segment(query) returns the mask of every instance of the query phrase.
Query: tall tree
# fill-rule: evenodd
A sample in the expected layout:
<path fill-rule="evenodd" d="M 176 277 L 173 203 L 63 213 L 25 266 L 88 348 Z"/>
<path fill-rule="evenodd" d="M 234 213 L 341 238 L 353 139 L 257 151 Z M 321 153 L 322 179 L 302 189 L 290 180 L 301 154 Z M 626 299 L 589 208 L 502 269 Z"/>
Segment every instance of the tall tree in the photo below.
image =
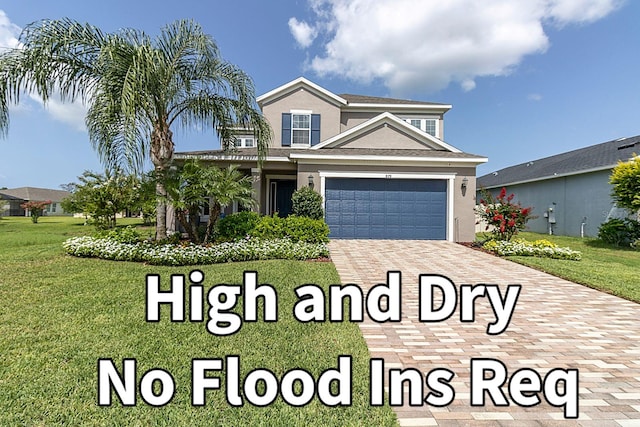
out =
<path fill-rule="evenodd" d="M 237 67 L 223 60 L 214 40 L 192 21 L 177 21 L 165 27 L 155 39 L 136 29 L 126 29 L 113 33 L 104 33 L 97 27 L 67 19 L 38 21 L 26 27 L 20 36 L 21 47 L 0 54 L 0 132 L 7 132 L 9 122 L 8 105 L 19 102 L 22 92 L 36 92 L 45 102 L 58 92 L 63 101 L 83 100 L 89 108 L 86 118 L 90 141 L 107 167 L 118 166 L 141 172 L 144 161 L 150 158 L 158 177 L 168 170 L 174 152 L 173 131 L 177 126 L 189 131 L 198 126 L 210 126 L 219 136 L 221 141 L 230 140 L 233 128 L 241 127 L 252 129 L 256 137 L 259 157 L 264 158 L 271 136 L 270 127 L 256 106 L 253 83 L 249 76 Z M 156 191 L 158 196 L 156 236 L 159 240 L 166 237 L 166 192 L 162 180 L 158 180 Z"/>

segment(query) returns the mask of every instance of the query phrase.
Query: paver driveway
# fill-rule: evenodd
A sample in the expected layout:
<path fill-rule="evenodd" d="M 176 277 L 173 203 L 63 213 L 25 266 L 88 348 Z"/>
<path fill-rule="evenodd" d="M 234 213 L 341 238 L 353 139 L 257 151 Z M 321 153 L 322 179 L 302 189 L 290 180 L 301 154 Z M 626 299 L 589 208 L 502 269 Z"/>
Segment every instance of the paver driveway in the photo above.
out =
<path fill-rule="evenodd" d="M 434 369 L 446 368 L 456 373 L 450 384 L 457 394 L 450 405 L 440 408 L 427 405 L 410 407 L 405 397 L 404 406 L 395 408 L 401 426 L 442 425 L 514 425 L 640 426 L 640 305 L 483 253 L 449 242 L 413 241 L 333 240 L 330 244 L 331 255 L 343 284 L 356 283 L 367 289 L 379 283 L 386 283 L 388 270 L 402 271 L 402 322 L 377 324 L 366 317 L 360 325 L 372 358 L 385 358 L 385 368 L 415 368 L 425 374 Z M 470 406 L 470 362 L 471 358 L 488 358 L 503 361 L 510 374 L 521 368 L 531 368 L 543 377 L 554 368 L 579 369 L 579 419 L 564 420 L 563 408 L 551 406 L 541 395 L 542 403 L 527 409 L 511 402 L 509 407 L 496 407 L 488 397 L 485 407 Z M 461 323 L 458 308 L 449 319 L 435 323 L 423 323 L 418 320 L 418 278 L 420 274 L 440 274 L 448 277 L 456 284 L 499 284 L 503 295 L 508 284 L 522 284 L 522 289 L 508 329 L 498 335 L 487 335 L 485 327 L 496 319 L 485 297 L 478 299 L 475 323 Z"/>

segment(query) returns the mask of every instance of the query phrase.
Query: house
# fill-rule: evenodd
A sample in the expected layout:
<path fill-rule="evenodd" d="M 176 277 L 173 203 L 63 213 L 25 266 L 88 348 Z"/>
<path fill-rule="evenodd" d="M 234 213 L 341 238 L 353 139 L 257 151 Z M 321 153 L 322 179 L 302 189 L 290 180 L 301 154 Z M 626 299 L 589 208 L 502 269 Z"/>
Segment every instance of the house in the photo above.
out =
<path fill-rule="evenodd" d="M 66 215 L 61 206 L 61 201 L 70 195 L 68 191 L 31 187 L 21 187 L 17 188 L 0 190 L 0 214 L 8 216 L 29 216 L 29 212 L 22 208 L 20 205 L 29 201 L 45 201 L 49 200 L 52 202 L 45 211 L 45 215 Z"/>
<path fill-rule="evenodd" d="M 518 201 L 524 206 L 532 206 L 537 218 L 528 222 L 528 227 L 531 231 L 572 236 L 596 236 L 600 225 L 612 217 L 625 216 L 625 211 L 616 207 L 615 203 L 611 196 L 612 188 L 608 181 L 612 170 L 619 161 L 628 161 L 640 152 L 640 136 L 622 138 L 501 169 L 478 178 L 478 187 L 497 192 L 503 187 L 507 187 L 508 193 L 515 193 L 514 201 Z"/>
<path fill-rule="evenodd" d="M 253 177 L 253 186 L 260 212 L 269 215 L 276 213 L 284 217 L 291 212 L 291 196 L 298 187 L 311 186 L 323 196 L 326 221 L 331 231 L 330 238 L 387 239 L 438 239 L 454 241 L 470 241 L 474 239 L 474 208 L 476 166 L 487 161 L 486 157 L 465 153 L 444 141 L 444 115 L 452 106 L 444 104 L 346 94 L 338 95 L 302 77 L 258 97 L 257 102 L 274 133 L 274 140 L 263 163 L 259 167 L 255 142 L 251 131 L 237 133 L 234 150 L 217 150 L 175 153 L 177 161 L 194 158 L 221 167 L 234 163 Z"/>

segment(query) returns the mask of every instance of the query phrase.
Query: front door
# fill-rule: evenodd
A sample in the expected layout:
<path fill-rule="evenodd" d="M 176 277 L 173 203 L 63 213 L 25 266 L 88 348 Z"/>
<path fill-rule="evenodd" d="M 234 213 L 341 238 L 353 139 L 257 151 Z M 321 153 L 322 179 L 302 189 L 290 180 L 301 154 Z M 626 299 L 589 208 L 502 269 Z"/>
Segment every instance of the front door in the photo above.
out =
<path fill-rule="evenodd" d="M 271 180 L 271 214 L 278 212 L 278 217 L 286 217 L 292 213 L 292 196 L 296 188 L 296 180 L 277 179 L 275 180 Z"/>

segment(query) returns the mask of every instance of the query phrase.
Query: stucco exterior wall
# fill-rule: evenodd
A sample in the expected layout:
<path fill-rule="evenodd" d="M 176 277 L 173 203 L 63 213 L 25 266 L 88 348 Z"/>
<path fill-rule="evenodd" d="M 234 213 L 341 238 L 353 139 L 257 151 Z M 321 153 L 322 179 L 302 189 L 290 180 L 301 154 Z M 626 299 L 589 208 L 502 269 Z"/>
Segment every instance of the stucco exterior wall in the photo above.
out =
<path fill-rule="evenodd" d="M 270 102 L 263 105 L 263 115 L 271 124 L 274 135 L 272 148 L 280 148 L 282 139 L 282 113 L 289 113 L 293 110 L 309 110 L 314 114 L 321 114 L 321 121 L 320 140 L 322 141 L 332 137 L 340 133 L 340 111 L 339 107 L 318 96 L 312 92 L 300 88 L 292 92 L 286 93 L 280 97 Z"/>
<path fill-rule="evenodd" d="M 610 195 L 612 188 L 608 181 L 611 170 L 600 171 L 534 182 L 508 186 L 506 192 L 515 194 L 514 201 L 519 202 L 524 206 L 530 206 L 534 208 L 533 213 L 537 218 L 528 222 L 528 229 L 535 232 L 544 233 L 549 233 L 548 220 L 543 216 L 547 208 L 555 203 L 556 223 L 553 227 L 553 233 L 558 235 L 581 236 L 581 225 L 584 221 L 584 237 L 595 237 L 602 222 L 606 221 L 609 214 L 615 205 Z M 497 193 L 501 189 L 493 189 L 492 193 Z"/>
<path fill-rule="evenodd" d="M 373 129 L 368 132 L 358 136 L 339 146 L 339 148 L 360 148 L 383 149 L 431 149 L 421 142 L 406 133 L 399 130 L 392 126 L 387 126 L 381 125 Z"/>

